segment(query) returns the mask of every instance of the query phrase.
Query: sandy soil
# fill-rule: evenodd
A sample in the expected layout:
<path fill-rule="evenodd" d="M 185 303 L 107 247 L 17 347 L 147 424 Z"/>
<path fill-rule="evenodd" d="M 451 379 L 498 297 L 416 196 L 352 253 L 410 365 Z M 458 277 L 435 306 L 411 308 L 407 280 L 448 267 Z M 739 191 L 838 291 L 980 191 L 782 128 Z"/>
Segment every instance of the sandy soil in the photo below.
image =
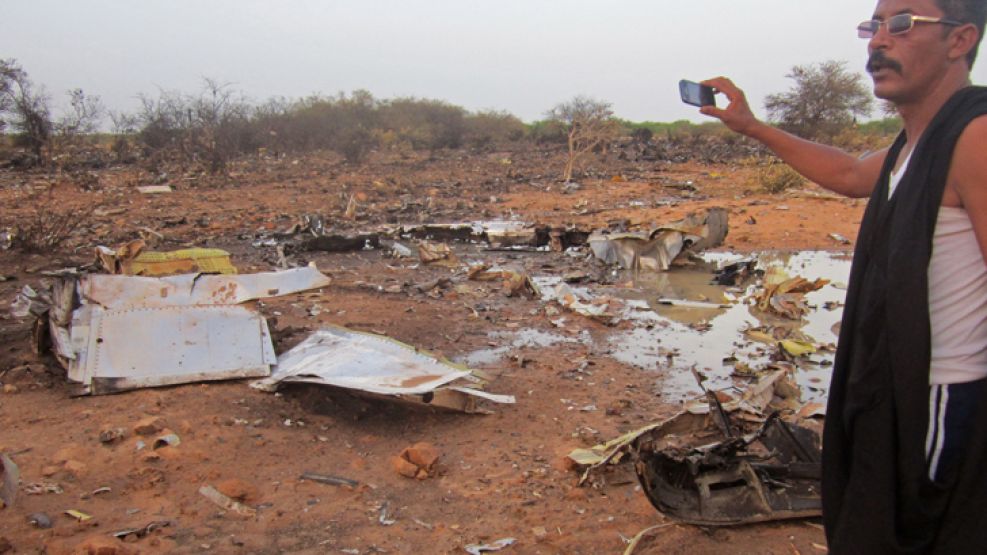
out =
<path fill-rule="evenodd" d="M 487 406 L 495 415 L 452 414 L 328 394 L 317 386 L 292 386 L 273 396 L 238 382 L 199 384 L 74 399 L 60 366 L 31 352 L 29 322 L 6 315 L 0 321 L 0 452 L 10 454 L 20 467 L 22 484 L 57 484 L 62 493 L 20 494 L 15 505 L 0 511 L 0 553 L 5 539 L 16 553 L 73 553 L 106 543 L 110 553 L 463 553 L 464 546 L 513 536 L 518 541 L 503 553 L 620 553 L 638 531 L 656 524 L 668 524 L 640 546 L 639 553 L 818 553 L 825 542 L 819 522 L 803 521 L 713 529 L 678 524 L 655 511 L 634 481 L 598 489 L 576 487 L 577 474 L 565 468 L 564 454 L 674 413 L 679 407 L 655 394 L 656 376 L 617 361 L 586 342 L 512 348 L 508 356 L 484 368 L 495 377 L 488 390 L 517 396 L 516 406 Z M 553 179 L 561 163 L 554 155 L 534 150 L 478 154 L 376 155 L 364 166 L 348 167 L 331 155 L 240 161 L 228 180 L 181 174 L 157 176 L 126 167 L 98 171 L 84 189 L 73 176 L 36 173 L 0 173 L 4 226 L 51 212 L 75 211 L 80 225 L 69 241 L 53 252 L 27 255 L 9 249 L 0 253 L 0 306 L 7 307 L 24 285 L 40 286 L 44 271 L 90 263 L 95 244 L 115 245 L 138 237 L 145 227 L 163 235 L 160 251 L 190 245 L 226 248 L 242 272 L 273 270 L 277 257 L 273 248 L 251 246 L 260 233 L 286 229 L 303 214 L 319 213 L 338 230 L 361 230 L 385 223 L 443 222 L 513 217 L 532 222 L 589 229 L 619 222 L 645 227 L 713 206 L 728 208 L 731 227 L 724 250 L 852 249 L 829 236 L 855 237 L 864 202 L 832 197 L 813 185 L 781 195 L 763 194 L 748 167 L 610 161 L 573 191 Z M 556 330 L 541 301 L 505 296 L 494 285 L 455 279 L 456 287 L 421 294 L 412 286 L 450 274 L 450 270 L 391 258 L 381 250 L 350 253 L 289 252 L 290 264 L 314 262 L 334 280 L 329 288 L 261 302 L 260 311 L 276 318 L 277 349 L 283 351 L 326 322 L 379 333 L 451 358 L 499 345 L 492 332 L 521 329 L 548 330 L 573 336 L 587 333 L 603 342 L 615 329 L 575 315 Z M 584 263 L 553 253 L 503 253 L 460 244 L 462 258 L 557 276 Z M 441 453 L 437 476 L 424 480 L 407 479 L 393 471 L 390 460 L 409 444 L 431 442 Z M 137 451 L 135 425 L 151 417 L 181 436 L 180 446 Z M 238 494 L 259 511 L 249 519 L 221 510 L 197 492 L 204 483 Z M 304 471 L 342 476 L 362 483 L 353 489 L 299 480 Z M 126 543 L 108 540 L 109 533 L 162 521 L 170 524 Z M 157 181 L 175 186 L 173 194 L 144 195 L 134 188 Z M 35 513 L 46 513 L 54 526 L 40 530 L 28 521 Z M 102 444 L 101 431 L 123 428 L 122 440 Z M 342 216 L 352 195 L 359 202 L 354 220 Z M 64 512 L 79 510 L 94 518 L 81 523 Z M 380 523 L 382 506 L 393 524 Z"/>

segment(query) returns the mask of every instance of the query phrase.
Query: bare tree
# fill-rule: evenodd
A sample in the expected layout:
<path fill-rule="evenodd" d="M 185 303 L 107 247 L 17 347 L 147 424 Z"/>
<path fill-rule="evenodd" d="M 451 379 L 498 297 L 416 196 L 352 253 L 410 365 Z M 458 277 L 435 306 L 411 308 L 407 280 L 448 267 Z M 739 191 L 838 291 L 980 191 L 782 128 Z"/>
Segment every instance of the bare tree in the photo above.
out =
<path fill-rule="evenodd" d="M 619 134 L 619 124 L 614 120 L 611 104 L 582 96 L 577 96 L 569 101 L 557 105 L 547 113 L 547 118 L 564 126 L 567 137 L 567 158 L 562 177 L 565 182 L 571 181 L 576 161 L 586 153 L 604 145 Z"/>
<path fill-rule="evenodd" d="M 3 132 L 7 124 L 5 117 L 9 117 L 8 115 L 13 106 L 13 94 L 16 81 L 23 72 L 14 59 L 0 59 L 0 132 Z"/>
<path fill-rule="evenodd" d="M 96 131 L 105 113 L 105 108 L 98 96 L 87 96 L 82 89 L 72 89 L 68 94 L 70 101 L 70 110 L 58 121 L 57 128 L 60 135 L 75 135 L 92 133 Z"/>
<path fill-rule="evenodd" d="M 34 86 L 27 74 L 13 59 L 0 60 L 0 114 L 9 119 L 9 123 L 16 133 L 15 141 L 31 151 L 39 162 L 44 160 L 45 150 L 51 139 L 53 127 L 50 115 L 49 98 L 42 88 L 35 90 Z M 0 129 L 6 126 L 6 121 Z"/>

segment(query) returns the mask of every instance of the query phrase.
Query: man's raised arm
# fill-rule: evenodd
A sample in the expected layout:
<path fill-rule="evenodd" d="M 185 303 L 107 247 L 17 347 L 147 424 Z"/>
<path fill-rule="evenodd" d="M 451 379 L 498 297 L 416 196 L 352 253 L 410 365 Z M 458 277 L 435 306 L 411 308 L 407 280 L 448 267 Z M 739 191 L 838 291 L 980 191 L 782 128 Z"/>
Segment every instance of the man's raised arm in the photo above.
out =
<path fill-rule="evenodd" d="M 832 191 L 851 197 L 865 197 L 870 195 L 878 178 L 888 150 L 883 149 L 862 158 L 858 158 L 840 149 L 803 139 L 757 120 L 750 108 L 743 92 L 724 76 L 701 82 L 725 95 L 730 103 L 723 109 L 713 106 L 701 107 L 701 113 L 720 119 L 729 129 L 761 142 L 795 170 L 810 180 Z"/>

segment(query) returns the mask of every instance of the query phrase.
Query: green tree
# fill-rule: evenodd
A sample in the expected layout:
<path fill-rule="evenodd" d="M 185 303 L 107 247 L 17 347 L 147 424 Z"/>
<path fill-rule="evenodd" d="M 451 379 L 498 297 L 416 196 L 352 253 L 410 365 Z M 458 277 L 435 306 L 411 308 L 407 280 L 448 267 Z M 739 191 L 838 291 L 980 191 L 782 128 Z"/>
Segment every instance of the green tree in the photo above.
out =
<path fill-rule="evenodd" d="M 828 61 L 820 63 L 794 67 L 786 77 L 794 80 L 794 86 L 786 92 L 769 95 L 764 102 L 770 120 L 776 122 L 780 128 L 810 140 L 829 141 L 854 124 L 857 117 L 866 117 L 873 111 L 873 98 L 861 75 L 848 70 L 845 61 Z"/>

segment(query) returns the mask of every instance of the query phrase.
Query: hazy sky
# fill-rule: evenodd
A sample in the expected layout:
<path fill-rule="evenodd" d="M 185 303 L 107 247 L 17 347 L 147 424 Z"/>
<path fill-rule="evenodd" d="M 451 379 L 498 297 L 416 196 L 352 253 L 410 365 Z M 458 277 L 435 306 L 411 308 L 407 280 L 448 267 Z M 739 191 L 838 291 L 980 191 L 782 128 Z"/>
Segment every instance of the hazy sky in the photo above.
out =
<path fill-rule="evenodd" d="M 137 93 L 157 94 L 158 89 L 198 92 L 205 76 L 229 83 L 253 100 L 366 89 L 379 98 L 413 96 L 441 99 L 466 108 L 507 110 L 527 121 L 541 118 L 550 107 L 579 93 L 610 102 L 619 117 L 640 121 L 703 120 L 703 116 L 678 101 L 677 80 L 729 75 L 746 90 L 756 112 L 763 116 L 763 96 L 789 88 L 785 75 L 793 65 L 838 59 L 863 74 L 867 42 L 856 37 L 855 25 L 870 16 L 876 2 L 853 0 L 496 0 L 283 0 L 278 2 L 254 0 L 4 0 L 0 6 L 0 58 L 14 58 L 60 102 L 68 89 L 79 87 L 115 110 L 134 110 Z M 972 73 L 976 84 L 987 83 L 987 59 Z"/>

